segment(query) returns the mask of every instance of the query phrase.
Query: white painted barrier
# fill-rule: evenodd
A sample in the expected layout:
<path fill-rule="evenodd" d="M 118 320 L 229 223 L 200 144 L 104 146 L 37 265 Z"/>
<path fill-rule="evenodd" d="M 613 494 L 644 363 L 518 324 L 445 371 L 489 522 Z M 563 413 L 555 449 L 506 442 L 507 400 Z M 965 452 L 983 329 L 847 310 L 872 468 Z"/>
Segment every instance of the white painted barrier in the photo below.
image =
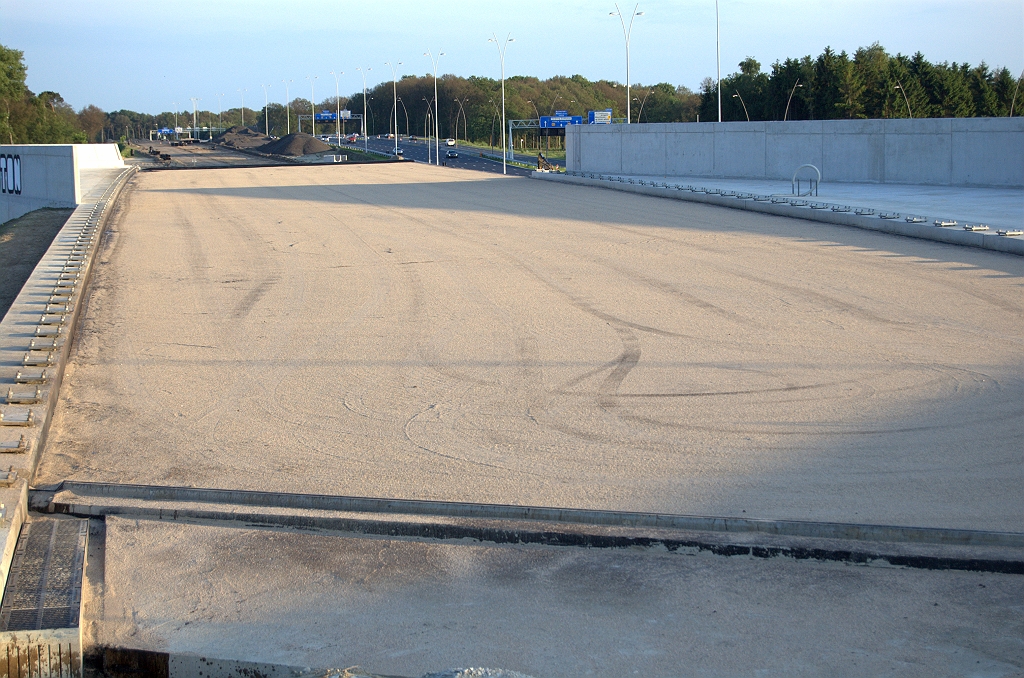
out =
<path fill-rule="evenodd" d="M 821 170 L 824 181 L 970 186 L 1024 187 L 1024 118 L 989 118 L 797 121 L 771 122 L 679 123 L 584 125 L 567 127 L 567 168 L 572 171 L 638 175 L 789 180 L 798 166 L 810 163 Z"/>
<path fill-rule="evenodd" d="M 116 144 L 85 144 L 41 145 L 0 145 L 0 224 L 34 210 L 47 207 L 73 208 L 81 203 L 82 193 L 81 173 L 88 170 L 122 168 L 124 164 Z"/>

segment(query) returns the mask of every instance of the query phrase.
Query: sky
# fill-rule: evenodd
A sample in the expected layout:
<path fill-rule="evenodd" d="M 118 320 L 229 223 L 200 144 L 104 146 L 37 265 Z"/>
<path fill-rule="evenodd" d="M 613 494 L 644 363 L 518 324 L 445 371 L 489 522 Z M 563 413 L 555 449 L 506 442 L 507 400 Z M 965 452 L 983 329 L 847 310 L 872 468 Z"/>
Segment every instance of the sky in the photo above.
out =
<path fill-rule="evenodd" d="M 310 97 L 310 77 L 314 76 L 316 100 L 335 95 L 335 71 L 342 96 L 361 90 L 359 67 L 366 69 L 368 87 L 391 77 L 390 60 L 400 74 L 425 74 L 433 70 L 425 51 L 443 52 L 437 72 L 498 78 L 502 74 L 498 50 L 487 38 L 513 36 L 505 55 L 505 75 L 581 75 L 591 80 L 626 81 L 625 41 L 614 3 L 603 0 L 542 0 L 437 2 L 321 0 L 317 2 L 254 0 L 133 0 L 0 0 L 0 45 L 24 51 L 30 89 L 58 91 L 77 110 L 91 103 L 105 110 L 127 109 L 150 113 L 191 109 L 190 97 L 199 97 L 199 109 L 236 108 L 244 95 L 248 108 L 263 106 L 265 84 L 270 101 L 284 102 L 286 79 L 289 97 Z M 1024 0 L 719 0 L 722 76 L 734 73 L 740 60 L 753 55 L 767 71 L 775 60 L 819 54 L 826 46 L 850 52 L 878 41 L 890 54 L 922 52 L 931 62 L 964 62 L 1008 67 L 1018 77 L 1024 68 Z M 703 77 L 716 77 L 715 0 L 651 0 L 640 3 L 630 40 L 630 79 L 632 83 L 667 82 L 697 90 Z M 618 3 L 627 19 L 635 6 Z"/>

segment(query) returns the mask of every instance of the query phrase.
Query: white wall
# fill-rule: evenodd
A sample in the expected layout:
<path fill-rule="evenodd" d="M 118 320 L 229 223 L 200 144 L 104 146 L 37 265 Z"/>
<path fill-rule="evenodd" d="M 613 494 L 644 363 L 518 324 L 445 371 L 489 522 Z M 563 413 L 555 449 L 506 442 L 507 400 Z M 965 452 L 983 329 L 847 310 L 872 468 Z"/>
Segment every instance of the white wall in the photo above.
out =
<path fill-rule="evenodd" d="M 678 123 L 573 126 L 567 129 L 567 169 L 574 171 L 644 175 L 720 177 L 725 178 L 790 179 L 798 166 L 810 163 L 821 169 L 823 181 L 979 186 L 1024 187 L 1024 118 L 993 118 L 801 121 L 781 122 Z"/>
<path fill-rule="evenodd" d="M 64 145 L 0 145 L 0 170 L 5 158 L 8 165 L 14 164 L 20 171 L 20 178 L 12 173 L 4 175 L 11 180 L 20 179 L 17 186 L 11 185 L 13 192 L 0 191 L 0 224 L 29 212 L 44 207 L 73 208 L 81 202 L 80 174 L 81 170 L 123 167 L 123 163 L 116 144 L 68 144 Z"/>

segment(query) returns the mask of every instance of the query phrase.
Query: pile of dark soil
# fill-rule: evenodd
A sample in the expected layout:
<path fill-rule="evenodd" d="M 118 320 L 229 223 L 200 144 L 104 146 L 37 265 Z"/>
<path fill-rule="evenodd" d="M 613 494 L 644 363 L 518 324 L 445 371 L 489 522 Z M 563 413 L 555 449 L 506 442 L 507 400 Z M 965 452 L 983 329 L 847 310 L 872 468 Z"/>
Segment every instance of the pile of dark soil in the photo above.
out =
<path fill-rule="evenodd" d="M 268 139 L 263 133 L 257 131 L 250 127 L 234 126 L 222 134 L 214 137 L 213 141 L 228 147 L 250 149 L 255 148 L 267 143 Z"/>
<path fill-rule="evenodd" d="M 313 154 L 331 150 L 330 146 L 308 134 L 300 133 L 294 133 L 256 148 L 259 152 L 288 156 L 300 156 Z"/>

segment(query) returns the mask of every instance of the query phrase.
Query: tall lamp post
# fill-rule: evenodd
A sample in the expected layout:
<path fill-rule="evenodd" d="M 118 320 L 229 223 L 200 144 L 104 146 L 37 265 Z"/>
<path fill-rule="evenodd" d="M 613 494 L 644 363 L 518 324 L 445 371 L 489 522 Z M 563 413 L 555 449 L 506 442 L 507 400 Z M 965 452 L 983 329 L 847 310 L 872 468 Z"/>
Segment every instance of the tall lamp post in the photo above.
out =
<path fill-rule="evenodd" d="M 440 51 L 436 58 L 432 56 L 431 52 L 428 50 L 424 55 L 429 57 L 433 65 L 434 85 L 434 122 L 435 144 L 435 163 L 440 166 L 439 155 L 439 117 L 438 104 L 439 102 L 437 88 L 437 67 L 440 57 L 446 54 Z"/>
<path fill-rule="evenodd" d="M 796 88 L 801 88 L 804 86 L 800 84 L 799 77 L 791 91 L 791 93 L 788 98 L 784 116 L 784 123 L 788 117 L 788 112 L 790 105 L 792 99 Z"/>
<path fill-rule="evenodd" d="M 282 80 L 282 83 L 284 83 L 286 88 L 286 112 L 287 122 L 286 124 L 287 134 L 290 135 L 290 111 L 289 88 L 289 84 L 294 80 Z"/>
<path fill-rule="evenodd" d="M 410 126 L 407 108 L 404 103 L 403 99 L 401 97 L 397 97 L 397 102 L 402 104 L 403 108 L 407 122 L 407 127 L 406 129 L 408 137 L 411 133 L 410 130 Z M 398 134 L 397 121 L 397 115 L 396 118 L 396 135 Z"/>
<path fill-rule="evenodd" d="M 366 85 L 365 75 L 366 71 L 372 70 L 372 68 L 367 67 L 364 71 L 361 67 L 357 67 L 356 71 L 359 71 L 362 77 L 363 85 L 363 105 L 362 130 L 364 138 L 364 150 L 368 149 L 368 132 L 366 120 L 367 110 Z"/>
<path fill-rule="evenodd" d="M 642 16 L 645 12 L 637 12 L 638 4 L 635 7 L 630 20 L 628 28 L 625 23 L 624 18 L 616 3 L 615 2 L 616 11 L 610 13 L 610 16 L 619 16 L 623 31 L 625 40 L 626 52 L 626 81 L 627 93 L 626 97 L 627 107 L 627 113 L 626 120 L 629 125 L 631 116 L 630 109 L 630 75 L 629 71 L 630 63 L 630 50 L 629 52 L 631 31 L 634 19 L 638 16 Z"/>
<path fill-rule="evenodd" d="M 315 81 L 319 76 L 306 76 L 306 79 L 310 81 L 311 85 L 311 112 L 312 116 L 311 118 L 312 134 L 315 138 Z"/>
<path fill-rule="evenodd" d="M 340 126 L 341 122 L 340 113 L 340 92 L 339 87 L 338 74 L 333 71 L 329 71 L 330 74 L 334 75 L 336 82 L 336 131 L 339 147 L 341 143 L 341 135 Z M 344 75 L 344 72 L 339 73 Z"/>
<path fill-rule="evenodd" d="M 177 133 L 178 125 L 178 113 L 177 108 L 178 102 L 172 102 L 172 106 L 174 107 L 175 123 L 175 138 L 178 139 L 178 131 Z"/>
<path fill-rule="evenodd" d="M 217 95 L 218 97 L 218 127 L 223 129 L 222 118 L 222 105 L 221 100 L 225 93 L 221 93 Z"/>
<path fill-rule="evenodd" d="M 269 138 L 269 101 L 268 88 L 272 87 L 272 85 L 262 84 L 261 86 L 263 87 L 265 95 L 265 109 L 264 113 L 265 117 L 265 136 Z"/>
<path fill-rule="evenodd" d="M 495 33 L 489 42 L 494 42 L 498 50 L 501 64 L 502 102 L 502 115 L 501 138 L 503 154 L 503 174 L 507 174 L 507 157 L 508 151 L 505 140 L 505 127 L 506 123 L 505 102 L 504 63 L 505 52 L 509 43 L 514 41 L 509 33 L 503 44 L 499 42 Z"/>
<path fill-rule="evenodd" d="M 718 115 L 718 122 L 722 122 L 721 80 L 721 66 L 720 43 L 720 31 L 719 8 L 719 2 L 716 0 L 715 4 L 716 12 L 716 42 L 717 64 L 717 83 L 716 87 L 717 91 Z"/>
<path fill-rule="evenodd" d="M 398 120 L 397 107 L 398 103 L 397 90 L 397 75 L 395 65 L 389 61 L 384 64 L 390 66 L 393 74 L 394 113 L 395 133 L 394 153 L 397 158 L 398 152 Z M 397 65 L 402 65 L 403 62 L 398 62 Z"/>
<path fill-rule="evenodd" d="M 460 110 L 460 114 L 463 120 L 464 124 L 464 134 L 468 144 L 468 123 L 467 123 L 464 111 L 464 106 L 468 101 L 469 97 L 465 97 L 461 101 L 457 98 L 454 100 L 459 104 Z M 456 145 L 457 147 L 457 127 L 458 117 L 456 123 L 455 135 Z"/>
<path fill-rule="evenodd" d="M 241 124 L 244 128 L 244 93 L 248 90 L 244 88 L 240 88 L 238 91 L 241 96 Z"/>
<path fill-rule="evenodd" d="M 424 136 L 428 153 L 428 164 L 431 164 L 431 151 L 429 141 L 429 132 L 432 130 L 428 123 L 431 115 L 431 110 L 430 108 L 432 101 L 427 99 L 426 97 L 422 97 L 422 99 L 426 104 L 426 110 L 424 132 Z"/>
<path fill-rule="evenodd" d="M 733 97 L 734 98 L 739 98 L 743 107 L 747 121 L 748 122 L 750 121 L 749 114 L 745 105 L 745 103 L 742 97 L 737 90 Z"/>
<path fill-rule="evenodd" d="M 192 129 L 195 134 L 198 141 L 197 122 L 197 102 L 202 99 L 196 97 L 189 97 L 193 104 L 193 127 Z"/>
<path fill-rule="evenodd" d="M 897 84 L 894 89 L 900 90 L 904 97 L 908 110 L 908 114 L 911 119 L 913 118 L 911 108 L 904 88 L 899 80 L 897 78 Z"/>

